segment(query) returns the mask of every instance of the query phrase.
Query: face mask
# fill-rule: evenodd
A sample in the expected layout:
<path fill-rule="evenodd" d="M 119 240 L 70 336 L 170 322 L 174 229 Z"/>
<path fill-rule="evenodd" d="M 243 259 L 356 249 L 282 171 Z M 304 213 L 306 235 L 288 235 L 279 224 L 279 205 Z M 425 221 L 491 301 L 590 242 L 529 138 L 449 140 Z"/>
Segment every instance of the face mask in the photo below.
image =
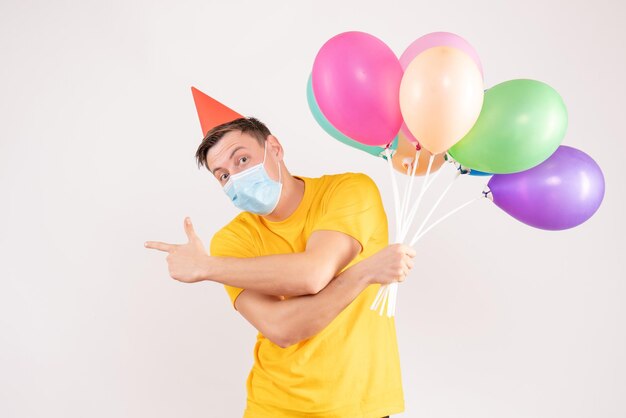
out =
<path fill-rule="evenodd" d="M 263 162 L 238 173 L 230 175 L 228 180 L 223 189 L 236 207 L 242 210 L 251 212 L 260 215 L 265 215 L 271 213 L 275 208 L 278 203 L 282 189 L 280 165 L 278 165 L 279 171 L 279 181 L 277 182 L 270 178 L 264 166 L 267 148 L 267 140 L 265 145 Z"/>

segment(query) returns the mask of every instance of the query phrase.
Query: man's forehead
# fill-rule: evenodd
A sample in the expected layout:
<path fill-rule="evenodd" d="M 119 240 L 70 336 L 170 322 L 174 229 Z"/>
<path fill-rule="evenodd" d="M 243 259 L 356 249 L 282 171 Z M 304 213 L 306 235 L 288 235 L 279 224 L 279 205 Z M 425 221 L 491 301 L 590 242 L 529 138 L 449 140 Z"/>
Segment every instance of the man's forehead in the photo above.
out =
<path fill-rule="evenodd" d="M 217 143 L 210 148 L 207 154 L 207 164 L 213 169 L 212 165 L 227 161 L 231 150 L 239 147 L 243 147 L 249 150 L 253 149 L 254 145 L 259 143 L 256 139 L 248 133 L 243 133 L 240 131 L 230 131 L 223 136 Z"/>

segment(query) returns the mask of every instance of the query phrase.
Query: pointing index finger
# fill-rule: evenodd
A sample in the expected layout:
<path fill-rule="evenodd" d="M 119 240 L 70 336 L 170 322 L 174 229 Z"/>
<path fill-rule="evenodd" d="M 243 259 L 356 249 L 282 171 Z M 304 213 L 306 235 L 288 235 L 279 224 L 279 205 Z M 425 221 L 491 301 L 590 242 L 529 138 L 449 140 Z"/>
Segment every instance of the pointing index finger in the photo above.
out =
<path fill-rule="evenodd" d="M 162 251 L 168 252 L 174 249 L 175 245 L 162 242 L 154 241 L 146 241 L 144 244 L 145 247 Z"/>

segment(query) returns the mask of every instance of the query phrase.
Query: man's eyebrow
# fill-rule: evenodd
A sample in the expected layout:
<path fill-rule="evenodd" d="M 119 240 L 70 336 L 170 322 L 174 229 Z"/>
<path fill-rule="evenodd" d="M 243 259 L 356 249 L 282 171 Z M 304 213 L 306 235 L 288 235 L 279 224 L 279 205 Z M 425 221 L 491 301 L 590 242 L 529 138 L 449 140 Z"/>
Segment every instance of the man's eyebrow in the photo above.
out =
<path fill-rule="evenodd" d="M 233 157 L 236 152 L 241 149 L 245 149 L 245 147 L 243 146 L 238 146 L 232 151 L 228 159 L 229 160 Z M 211 171 L 212 175 L 213 173 L 214 175 L 217 170 L 223 169 L 222 167 L 218 167 Z"/>

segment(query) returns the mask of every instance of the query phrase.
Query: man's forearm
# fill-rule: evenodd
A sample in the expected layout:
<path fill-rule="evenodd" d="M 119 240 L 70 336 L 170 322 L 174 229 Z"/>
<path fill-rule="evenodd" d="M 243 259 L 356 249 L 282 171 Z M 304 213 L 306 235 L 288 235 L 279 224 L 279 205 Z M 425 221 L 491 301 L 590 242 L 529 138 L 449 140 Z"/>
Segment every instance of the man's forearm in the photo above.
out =
<path fill-rule="evenodd" d="M 317 293 L 325 284 L 322 277 L 328 273 L 306 252 L 271 255 L 245 258 L 229 257 L 208 257 L 202 269 L 202 279 L 218 282 L 230 286 L 252 290 L 269 295 L 284 296 L 292 296 L 307 295 Z M 328 277 L 332 278 L 332 274 Z"/>
<path fill-rule="evenodd" d="M 341 273 L 335 278 L 322 290 L 318 294 L 293 297 L 275 303 L 271 314 L 274 324 L 281 329 L 280 335 L 282 336 L 281 346 L 285 347 L 314 336 L 322 330 L 354 300 L 359 294 L 371 284 L 367 269 L 363 268 L 361 264 L 357 263 Z"/>

